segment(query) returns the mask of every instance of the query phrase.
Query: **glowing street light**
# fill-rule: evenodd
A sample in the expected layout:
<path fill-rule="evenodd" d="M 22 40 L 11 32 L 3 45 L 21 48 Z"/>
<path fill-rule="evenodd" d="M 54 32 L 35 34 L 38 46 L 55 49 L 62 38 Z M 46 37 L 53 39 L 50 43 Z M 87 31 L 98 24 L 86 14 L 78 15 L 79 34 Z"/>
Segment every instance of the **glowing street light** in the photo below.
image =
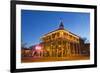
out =
<path fill-rule="evenodd" d="M 37 50 L 41 50 L 41 46 L 40 45 L 36 45 L 35 49 Z"/>

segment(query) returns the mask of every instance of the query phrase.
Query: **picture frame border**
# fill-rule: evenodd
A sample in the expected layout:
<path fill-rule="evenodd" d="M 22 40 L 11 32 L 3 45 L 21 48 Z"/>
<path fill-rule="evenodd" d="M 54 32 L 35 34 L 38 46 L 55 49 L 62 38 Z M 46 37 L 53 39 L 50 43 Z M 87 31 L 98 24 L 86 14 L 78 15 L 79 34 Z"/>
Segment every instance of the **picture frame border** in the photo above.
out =
<path fill-rule="evenodd" d="M 10 53 L 11 51 L 10 56 L 11 58 L 10 61 L 11 59 L 10 64 L 10 71 L 13 72 L 24 72 L 35 71 L 39 71 L 52 70 L 56 70 L 69 69 L 73 69 L 86 68 L 97 67 L 97 6 L 95 5 L 87 5 L 75 4 L 71 4 L 57 3 L 42 2 L 27 1 L 11 1 L 10 6 L 11 4 L 10 8 L 11 6 L 10 16 L 11 14 L 10 19 L 10 25 L 11 23 L 10 29 L 11 27 L 10 32 L 10 49 L 11 47 Z M 18 69 L 16 69 L 16 6 L 17 4 L 26 5 L 38 5 L 47 6 L 62 7 L 66 7 L 81 8 L 94 9 L 94 49 L 95 47 L 94 52 L 94 64 L 83 65 L 79 65 L 67 66 L 51 67 L 32 68 Z"/>

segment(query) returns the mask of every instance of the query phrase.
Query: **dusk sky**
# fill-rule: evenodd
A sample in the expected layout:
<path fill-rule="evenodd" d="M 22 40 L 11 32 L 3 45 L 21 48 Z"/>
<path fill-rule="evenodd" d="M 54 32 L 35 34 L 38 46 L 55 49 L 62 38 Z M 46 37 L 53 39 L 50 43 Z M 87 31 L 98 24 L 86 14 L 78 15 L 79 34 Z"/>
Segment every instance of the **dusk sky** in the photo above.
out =
<path fill-rule="evenodd" d="M 40 38 L 45 34 L 54 30 L 58 29 L 61 19 L 63 21 L 64 27 L 67 31 L 68 30 L 73 33 L 83 38 L 85 37 L 88 40 L 90 40 L 90 14 L 88 13 L 68 12 L 62 12 L 48 11 L 44 11 L 28 10 L 21 10 L 21 41 L 22 39 L 23 43 L 27 43 L 27 47 L 31 46 L 32 45 L 38 44 L 40 42 Z"/>

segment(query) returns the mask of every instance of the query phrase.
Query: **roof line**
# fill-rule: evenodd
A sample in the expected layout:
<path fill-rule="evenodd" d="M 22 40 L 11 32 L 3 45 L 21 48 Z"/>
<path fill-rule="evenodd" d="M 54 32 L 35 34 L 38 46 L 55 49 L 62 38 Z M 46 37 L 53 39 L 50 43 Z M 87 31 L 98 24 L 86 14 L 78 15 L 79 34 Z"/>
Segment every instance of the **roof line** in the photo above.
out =
<path fill-rule="evenodd" d="M 65 30 L 74 35 L 80 38 L 81 38 L 81 37 L 65 29 L 57 29 L 55 30 L 43 35 L 44 36 L 48 35 L 48 34 L 58 30 Z"/>

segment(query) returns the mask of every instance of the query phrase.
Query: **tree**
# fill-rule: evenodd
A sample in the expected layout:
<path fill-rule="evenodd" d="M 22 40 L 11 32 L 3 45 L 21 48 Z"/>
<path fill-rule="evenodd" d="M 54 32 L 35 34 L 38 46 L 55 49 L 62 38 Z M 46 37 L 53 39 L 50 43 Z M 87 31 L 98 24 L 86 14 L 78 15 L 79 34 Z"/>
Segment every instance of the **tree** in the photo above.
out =
<path fill-rule="evenodd" d="M 85 37 L 83 38 L 82 38 L 84 42 L 85 43 L 89 43 L 89 39 L 88 41 L 86 37 Z"/>

